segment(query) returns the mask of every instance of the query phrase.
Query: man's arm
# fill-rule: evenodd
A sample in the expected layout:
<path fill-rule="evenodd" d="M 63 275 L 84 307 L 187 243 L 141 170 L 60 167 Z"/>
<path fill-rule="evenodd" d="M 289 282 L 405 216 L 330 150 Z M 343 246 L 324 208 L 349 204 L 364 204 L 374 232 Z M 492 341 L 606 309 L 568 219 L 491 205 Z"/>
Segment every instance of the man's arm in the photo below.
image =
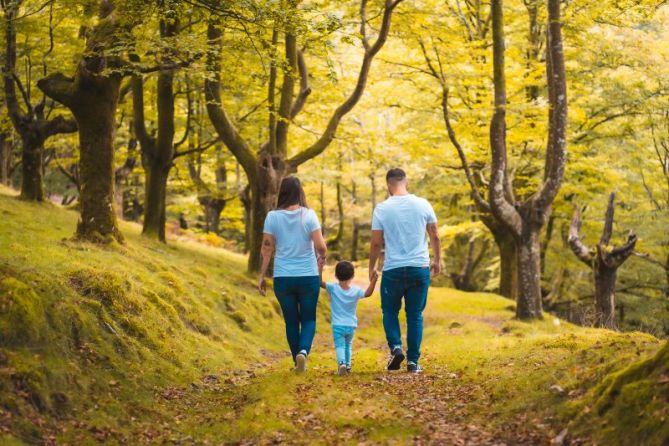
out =
<path fill-rule="evenodd" d="M 441 271 L 441 251 L 440 240 L 436 222 L 431 224 L 427 224 L 426 228 L 428 233 L 430 245 L 433 253 L 433 259 L 432 263 L 430 267 L 433 275 L 438 275 Z"/>
<path fill-rule="evenodd" d="M 275 241 L 274 236 L 266 233 L 263 236 L 261 251 L 262 260 L 258 282 L 258 290 L 263 297 L 266 293 L 266 282 L 265 278 L 270 261 L 275 249 Z"/>
<path fill-rule="evenodd" d="M 383 234 L 383 230 L 372 230 L 371 240 L 370 244 L 369 263 L 369 279 L 371 283 L 373 278 L 373 273 L 376 273 L 376 264 L 380 255 L 384 242 Z"/>
<path fill-rule="evenodd" d="M 378 280 L 379 275 L 377 271 L 373 271 L 373 275 L 371 272 L 370 275 L 370 282 L 368 287 L 364 294 L 364 297 L 370 297 L 373 293 L 375 289 L 376 284 Z"/>

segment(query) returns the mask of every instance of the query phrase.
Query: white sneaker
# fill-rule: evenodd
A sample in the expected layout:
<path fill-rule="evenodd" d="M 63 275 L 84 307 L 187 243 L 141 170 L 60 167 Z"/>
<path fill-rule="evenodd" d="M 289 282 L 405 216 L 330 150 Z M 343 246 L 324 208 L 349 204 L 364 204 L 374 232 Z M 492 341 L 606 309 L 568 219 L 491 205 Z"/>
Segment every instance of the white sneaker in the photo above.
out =
<path fill-rule="evenodd" d="M 298 373 L 302 373 L 306 372 L 307 366 L 307 353 L 304 349 L 297 354 L 296 359 L 296 364 L 295 371 Z"/>
<path fill-rule="evenodd" d="M 338 368 L 338 373 L 337 371 L 338 376 L 344 376 L 348 374 L 348 370 L 346 365 L 345 363 L 341 363 Z"/>

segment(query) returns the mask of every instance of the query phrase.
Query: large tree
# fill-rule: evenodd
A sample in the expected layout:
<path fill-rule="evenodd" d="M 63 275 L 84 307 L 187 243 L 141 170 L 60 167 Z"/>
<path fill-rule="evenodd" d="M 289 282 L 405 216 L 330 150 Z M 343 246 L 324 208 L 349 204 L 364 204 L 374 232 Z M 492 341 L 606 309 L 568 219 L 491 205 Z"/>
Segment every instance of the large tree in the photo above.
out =
<path fill-rule="evenodd" d="M 178 55 L 173 46 L 181 29 L 178 6 L 174 1 L 158 0 L 159 17 L 159 31 L 161 42 L 161 57 L 159 61 L 159 70 L 156 83 L 156 105 L 157 115 L 155 136 L 149 133 L 145 124 L 144 83 L 142 73 L 135 73 L 132 80 L 134 127 L 135 134 L 140 144 L 142 164 L 145 174 L 145 188 L 143 234 L 165 242 L 166 205 L 167 185 L 170 171 L 176 158 L 186 152 L 177 153 L 176 148 L 186 140 L 189 131 L 188 124 L 181 141 L 175 141 L 175 76 L 177 68 L 188 63 L 188 61 L 178 60 Z"/>
<path fill-rule="evenodd" d="M 209 43 L 208 60 L 208 75 L 205 82 L 205 92 L 209 117 L 221 139 L 236 158 L 246 173 L 251 191 L 250 238 L 248 271 L 257 271 L 259 267 L 262 229 L 266 214 L 275 204 L 281 180 L 288 174 L 297 170 L 300 165 L 322 153 L 332 142 L 342 118 L 351 111 L 361 98 L 366 86 L 372 62 L 387 40 L 393 11 L 402 0 L 385 0 L 380 16 L 376 40 L 372 44 L 368 35 L 367 0 L 360 0 L 360 35 L 364 51 L 359 73 L 354 90 L 333 112 L 325 129 L 315 142 L 290 156 L 288 152 L 289 140 L 289 128 L 293 120 L 302 109 L 311 91 L 305 58 L 298 42 L 299 24 L 293 20 L 275 19 L 271 42 L 272 47 L 277 47 L 282 36 L 286 62 L 279 66 L 274 57 L 271 65 L 267 92 L 268 114 L 268 140 L 256 150 L 241 134 L 232 118 L 225 108 L 221 96 L 221 75 L 222 27 L 216 15 L 211 18 L 207 33 Z M 292 17 L 298 6 L 298 1 L 292 0 L 287 3 L 289 10 L 284 16 Z M 282 74 L 281 88 L 277 87 L 280 70 Z M 299 76 L 299 91 L 295 93 Z"/>
<path fill-rule="evenodd" d="M 80 152 L 79 168 L 80 184 L 80 206 L 81 214 L 77 229 L 78 238 L 105 243 L 113 239 L 121 241 L 122 236 L 118 228 L 114 205 L 114 138 L 116 130 L 115 116 L 123 74 L 124 62 L 120 56 L 126 44 L 123 37 L 130 27 L 128 22 L 119 20 L 116 4 L 110 0 L 102 0 L 99 4 L 99 19 L 96 25 L 88 32 L 85 49 L 77 66 L 74 77 L 68 77 L 60 73 L 52 74 L 38 81 L 38 87 L 48 96 L 69 108 L 76 118 L 79 130 Z"/>
<path fill-rule="evenodd" d="M 4 87 L 4 101 L 13 126 L 21 141 L 22 146 L 21 165 L 21 191 L 20 198 L 33 201 L 44 201 L 43 174 L 43 150 L 45 141 L 56 134 L 77 132 L 77 127 L 75 121 L 59 115 L 49 119 L 46 111 L 47 99 L 45 94 L 37 103 L 32 103 L 29 92 L 30 86 L 30 75 L 24 84 L 16 72 L 17 50 L 17 24 L 21 19 L 19 12 L 22 5 L 22 0 L 4 0 L 0 3 L 4 11 L 5 37 L 5 61 L 3 69 Z M 52 51 L 54 47 L 53 28 L 53 14 L 51 13 L 49 22 L 50 48 L 48 52 Z M 17 88 L 21 94 L 21 102 L 18 97 Z M 42 70 L 47 71 L 46 61 Z M 27 70 L 33 70 L 31 66 Z"/>
<path fill-rule="evenodd" d="M 507 102 L 504 58 L 505 52 L 503 0 L 492 0 L 494 111 L 490 126 L 490 144 L 492 156 L 492 169 L 489 190 L 489 203 L 493 214 L 511 230 L 516 243 L 518 274 L 518 290 L 516 314 L 518 318 L 527 319 L 542 318 L 542 310 L 540 251 L 540 232 L 551 211 L 551 206 L 559 191 L 565 168 L 567 113 L 567 90 L 561 30 L 560 0 L 548 0 L 547 6 L 548 14 L 546 56 L 546 73 L 548 88 L 548 131 L 543 180 L 537 191 L 526 199 L 519 201 L 515 199 L 507 171 L 507 139 L 506 116 Z"/>

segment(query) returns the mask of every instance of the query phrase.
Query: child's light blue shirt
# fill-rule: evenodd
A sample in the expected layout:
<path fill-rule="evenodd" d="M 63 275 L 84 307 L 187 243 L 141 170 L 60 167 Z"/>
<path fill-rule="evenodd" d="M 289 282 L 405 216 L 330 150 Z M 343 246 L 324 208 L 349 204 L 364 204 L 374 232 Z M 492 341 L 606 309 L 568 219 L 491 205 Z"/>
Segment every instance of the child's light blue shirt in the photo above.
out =
<path fill-rule="evenodd" d="M 351 327 L 357 327 L 357 305 L 359 300 L 364 297 L 364 292 L 359 286 L 351 285 L 347 291 L 341 287 L 338 282 L 326 283 L 326 289 L 331 299 L 331 321 L 332 325 L 346 326 Z"/>

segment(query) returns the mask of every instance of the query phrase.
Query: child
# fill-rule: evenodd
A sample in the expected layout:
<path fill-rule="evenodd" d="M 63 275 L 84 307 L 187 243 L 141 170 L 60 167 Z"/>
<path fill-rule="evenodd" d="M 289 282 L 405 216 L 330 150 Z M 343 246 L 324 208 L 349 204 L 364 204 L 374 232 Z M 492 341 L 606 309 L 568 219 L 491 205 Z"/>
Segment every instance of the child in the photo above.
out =
<path fill-rule="evenodd" d="M 379 274 L 374 270 L 372 280 L 366 291 L 351 283 L 354 276 L 354 267 L 352 263 L 347 261 L 339 261 L 335 268 L 335 275 L 338 281 L 326 283 L 321 279 L 321 287 L 325 288 L 331 299 L 331 317 L 332 329 L 338 365 L 338 375 L 344 375 L 351 372 L 351 346 L 357 325 L 357 319 L 356 312 L 359 299 L 371 296 L 374 291 Z"/>

